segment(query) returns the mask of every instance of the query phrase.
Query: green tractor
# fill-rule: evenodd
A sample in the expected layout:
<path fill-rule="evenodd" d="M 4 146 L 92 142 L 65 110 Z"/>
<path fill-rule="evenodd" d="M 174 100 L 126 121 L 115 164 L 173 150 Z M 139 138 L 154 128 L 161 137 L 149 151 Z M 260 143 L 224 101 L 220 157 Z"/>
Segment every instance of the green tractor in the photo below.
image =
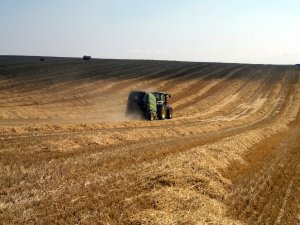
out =
<path fill-rule="evenodd" d="M 127 106 L 126 115 L 132 117 L 141 117 L 151 121 L 154 120 L 158 119 L 162 120 L 167 119 L 171 119 L 173 115 L 173 111 L 171 106 L 168 105 L 168 100 L 171 96 L 170 94 L 163 92 L 151 92 L 137 91 L 133 91 L 129 94 L 128 99 Z"/>

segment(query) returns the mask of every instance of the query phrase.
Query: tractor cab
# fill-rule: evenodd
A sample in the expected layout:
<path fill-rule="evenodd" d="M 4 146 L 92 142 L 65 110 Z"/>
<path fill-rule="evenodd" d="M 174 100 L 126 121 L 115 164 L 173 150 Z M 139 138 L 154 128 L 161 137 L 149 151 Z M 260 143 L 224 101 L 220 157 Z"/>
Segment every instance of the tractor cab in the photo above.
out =
<path fill-rule="evenodd" d="M 171 96 L 170 94 L 163 92 L 150 92 L 156 97 L 157 107 L 157 112 L 158 118 L 162 120 L 167 119 L 171 119 L 173 116 L 173 111 L 172 107 L 168 105 L 168 98 L 172 97 Z"/>
<path fill-rule="evenodd" d="M 163 104 L 167 105 L 168 102 L 168 98 L 172 97 L 171 96 L 170 94 L 163 92 L 152 92 L 152 94 L 156 97 L 157 103 L 158 104 Z"/>

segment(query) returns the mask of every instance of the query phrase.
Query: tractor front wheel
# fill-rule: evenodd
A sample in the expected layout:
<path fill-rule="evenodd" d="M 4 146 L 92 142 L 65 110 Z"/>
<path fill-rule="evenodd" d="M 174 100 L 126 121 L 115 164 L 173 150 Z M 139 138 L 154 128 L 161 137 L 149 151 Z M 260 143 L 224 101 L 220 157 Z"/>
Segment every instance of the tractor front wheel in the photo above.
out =
<path fill-rule="evenodd" d="M 171 107 L 167 109 L 166 119 L 167 118 L 168 119 L 172 119 L 173 115 L 173 111 Z"/>

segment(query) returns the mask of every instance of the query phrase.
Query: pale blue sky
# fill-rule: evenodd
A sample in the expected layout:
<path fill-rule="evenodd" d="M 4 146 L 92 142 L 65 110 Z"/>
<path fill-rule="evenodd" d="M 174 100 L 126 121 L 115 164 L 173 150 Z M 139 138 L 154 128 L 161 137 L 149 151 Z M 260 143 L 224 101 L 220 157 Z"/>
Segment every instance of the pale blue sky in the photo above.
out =
<path fill-rule="evenodd" d="M 162 59 L 171 60 L 203 61 L 288 64 L 300 63 L 300 0 L 162 0 L 40 0 L 0 0 L 0 55 L 39 55 L 80 57 L 84 54 L 88 54 L 93 57 L 106 58 Z"/>

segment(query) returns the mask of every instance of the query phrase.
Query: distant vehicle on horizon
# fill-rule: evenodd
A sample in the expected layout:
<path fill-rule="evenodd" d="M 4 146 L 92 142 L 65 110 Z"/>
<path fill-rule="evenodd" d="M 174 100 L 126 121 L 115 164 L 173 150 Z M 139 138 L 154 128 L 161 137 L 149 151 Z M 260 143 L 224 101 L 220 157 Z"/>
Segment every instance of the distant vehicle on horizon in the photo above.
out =
<path fill-rule="evenodd" d="M 85 55 L 83 56 L 83 60 L 91 60 L 91 56 Z"/>

